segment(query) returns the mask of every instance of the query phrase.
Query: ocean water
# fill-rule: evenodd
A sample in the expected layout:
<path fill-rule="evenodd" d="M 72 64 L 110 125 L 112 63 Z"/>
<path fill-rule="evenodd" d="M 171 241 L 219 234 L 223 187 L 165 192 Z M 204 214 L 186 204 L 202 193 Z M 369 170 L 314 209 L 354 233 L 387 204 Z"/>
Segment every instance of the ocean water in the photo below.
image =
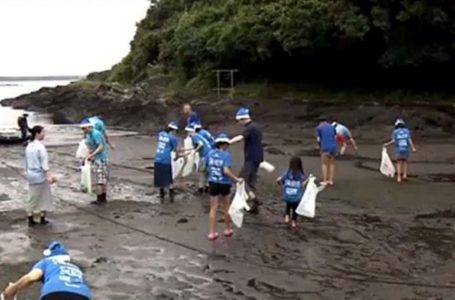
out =
<path fill-rule="evenodd" d="M 1 105 L 1 100 L 12 98 L 38 90 L 43 87 L 53 87 L 61 85 L 66 85 L 71 82 L 67 80 L 65 81 L 0 81 L 0 103 Z M 0 105 L 0 126 L 3 127 L 17 127 L 17 118 L 25 111 L 13 109 L 8 107 L 4 107 Z M 39 114 L 32 112 L 27 112 L 29 115 L 29 124 L 46 124 L 50 123 L 50 117 L 44 114 Z"/>

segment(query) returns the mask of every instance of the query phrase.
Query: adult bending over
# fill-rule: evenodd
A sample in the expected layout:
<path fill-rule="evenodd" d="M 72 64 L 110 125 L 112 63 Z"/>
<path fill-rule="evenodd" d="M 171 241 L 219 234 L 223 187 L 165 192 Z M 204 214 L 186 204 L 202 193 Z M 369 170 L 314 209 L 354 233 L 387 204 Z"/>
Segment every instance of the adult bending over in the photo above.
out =
<path fill-rule="evenodd" d="M 34 266 L 30 272 L 14 283 L 10 283 L 2 294 L 5 300 L 13 299 L 18 293 L 35 283 L 39 282 L 43 283 L 40 300 L 91 300 L 91 293 L 86 281 L 83 273 L 80 268 L 70 262 L 70 257 L 64 246 L 58 242 L 52 242 L 49 247 L 44 252 L 45 258 L 41 260 Z"/>

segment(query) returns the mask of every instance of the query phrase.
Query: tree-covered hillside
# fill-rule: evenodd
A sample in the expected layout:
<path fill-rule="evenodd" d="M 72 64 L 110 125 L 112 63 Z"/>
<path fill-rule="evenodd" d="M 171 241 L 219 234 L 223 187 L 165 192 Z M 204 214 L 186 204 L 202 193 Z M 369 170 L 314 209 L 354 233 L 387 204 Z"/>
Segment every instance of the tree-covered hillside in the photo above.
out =
<path fill-rule="evenodd" d="M 146 18 L 140 22 L 128 56 L 111 71 L 109 79 L 128 83 L 137 82 L 147 78 L 148 70 L 157 67 L 184 82 L 192 81 L 205 82 L 213 77 L 212 70 L 218 68 L 236 68 L 240 70 L 239 76 L 244 81 L 261 79 L 284 82 L 295 81 L 313 81 L 353 83 L 368 83 L 383 81 L 387 84 L 393 84 L 398 79 L 403 83 L 418 84 L 429 81 L 444 85 L 449 83 L 455 69 L 455 0 L 449 0 L 158 0 L 152 0 Z"/>

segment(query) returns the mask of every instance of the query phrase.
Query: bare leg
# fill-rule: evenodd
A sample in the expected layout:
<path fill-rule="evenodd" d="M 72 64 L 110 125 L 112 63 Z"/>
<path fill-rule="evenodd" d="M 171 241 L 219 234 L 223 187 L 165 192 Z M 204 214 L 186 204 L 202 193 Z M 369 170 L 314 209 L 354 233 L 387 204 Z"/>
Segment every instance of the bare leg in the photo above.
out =
<path fill-rule="evenodd" d="M 229 195 L 223 197 L 224 211 L 224 215 L 225 229 L 226 231 L 230 231 L 232 230 L 231 225 L 231 221 L 229 213 L 230 199 Z"/>
<path fill-rule="evenodd" d="M 210 206 L 211 204 L 209 219 L 209 234 L 214 234 L 216 231 L 216 217 L 218 205 L 218 197 L 214 196 L 211 196 L 210 199 Z"/>
<path fill-rule="evenodd" d="M 402 180 L 402 160 L 397 160 L 397 182 L 401 182 Z"/>
<path fill-rule="evenodd" d="M 340 150 L 340 154 L 343 155 L 344 155 L 345 152 L 347 148 L 347 143 L 345 143 L 347 142 L 343 143 Z"/>
<path fill-rule="evenodd" d="M 335 170 L 335 157 L 331 156 L 328 158 L 329 162 L 329 184 L 333 185 L 334 184 Z"/>
<path fill-rule="evenodd" d="M 408 170 L 408 163 L 405 159 L 402 163 L 404 165 L 402 166 L 403 172 L 403 180 L 407 181 L 405 180 L 407 180 Z"/>
<path fill-rule="evenodd" d="M 328 156 L 323 154 L 321 157 L 321 165 L 322 171 L 323 183 L 327 183 L 329 179 L 328 178 Z"/>

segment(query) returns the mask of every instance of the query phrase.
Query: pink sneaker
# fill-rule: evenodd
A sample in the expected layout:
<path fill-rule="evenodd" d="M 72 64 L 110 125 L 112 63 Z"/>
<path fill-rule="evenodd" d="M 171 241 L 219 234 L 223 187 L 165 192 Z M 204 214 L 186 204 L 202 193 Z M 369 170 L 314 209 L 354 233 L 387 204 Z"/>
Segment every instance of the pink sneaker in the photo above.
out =
<path fill-rule="evenodd" d="M 218 239 L 219 235 L 216 231 L 215 233 L 212 233 L 208 234 L 208 239 L 213 241 L 217 239 Z"/>
<path fill-rule="evenodd" d="M 234 233 L 232 229 L 226 229 L 224 232 L 224 236 L 227 237 L 231 237 L 233 234 Z"/>

